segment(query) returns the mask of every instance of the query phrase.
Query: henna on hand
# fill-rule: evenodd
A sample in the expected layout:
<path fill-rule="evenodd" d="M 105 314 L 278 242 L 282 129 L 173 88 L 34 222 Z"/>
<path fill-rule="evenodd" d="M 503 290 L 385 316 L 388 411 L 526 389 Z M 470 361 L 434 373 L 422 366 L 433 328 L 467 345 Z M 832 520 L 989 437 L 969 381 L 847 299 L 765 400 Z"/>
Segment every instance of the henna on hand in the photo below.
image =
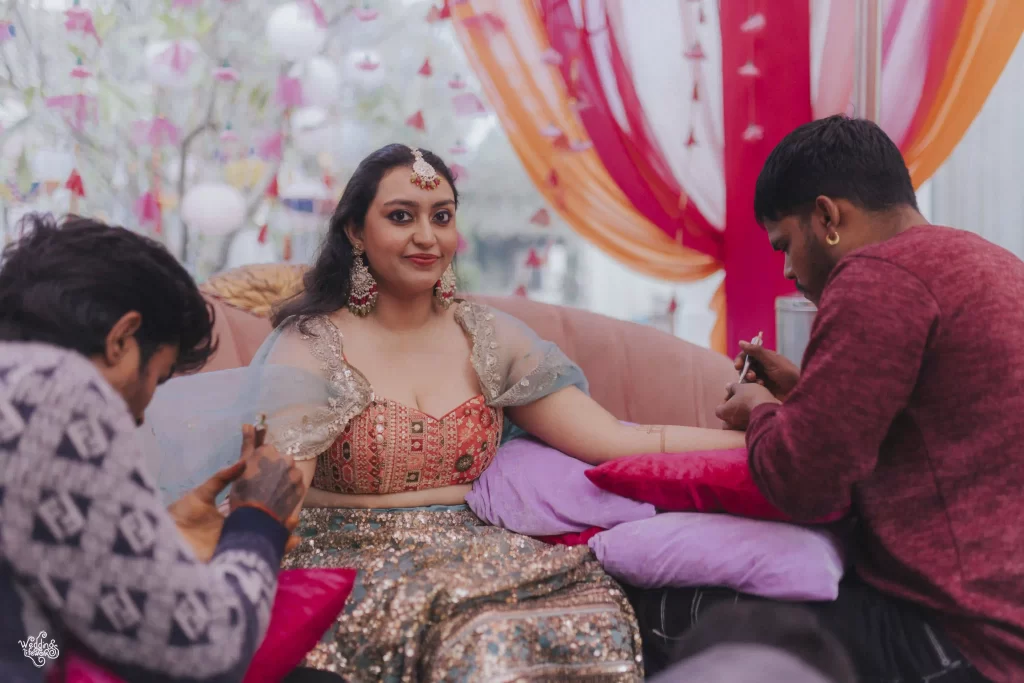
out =
<path fill-rule="evenodd" d="M 660 434 L 660 453 L 666 453 L 666 426 L 662 425 L 637 425 L 633 428 L 638 431 L 642 431 L 648 434 Z"/>
<path fill-rule="evenodd" d="M 271 446 L 257 449 L 247 460 L 245 472 L 234 484 L 230 496 L 231 508 L 249 506 L 261 508 L 282 523 L 292 515 L 300 503 L 304 490 L 302 474 L 290 461 L 283 457 Z"/>

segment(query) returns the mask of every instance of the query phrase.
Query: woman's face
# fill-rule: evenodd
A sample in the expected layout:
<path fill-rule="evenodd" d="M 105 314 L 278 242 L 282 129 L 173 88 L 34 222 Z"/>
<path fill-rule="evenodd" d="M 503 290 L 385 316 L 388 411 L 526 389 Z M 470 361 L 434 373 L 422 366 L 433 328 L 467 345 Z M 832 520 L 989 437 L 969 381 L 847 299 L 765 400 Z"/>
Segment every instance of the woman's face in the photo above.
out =
<path fill-rule="evenodd" d="M 367 213 L 362 234 L 349 235 L 352 241 L 363 246 L 369 266 L 381 290 L 406 295 L 419 294 L 430 291 L 451 262 L 457 247 L 458 239 L 456 230 L 454 193 L 447 180 L 432 190 L 425 190 L 410 182 L 411 168 L 403 166 L 390 170 L 380 181 L 376 195 Z"/>

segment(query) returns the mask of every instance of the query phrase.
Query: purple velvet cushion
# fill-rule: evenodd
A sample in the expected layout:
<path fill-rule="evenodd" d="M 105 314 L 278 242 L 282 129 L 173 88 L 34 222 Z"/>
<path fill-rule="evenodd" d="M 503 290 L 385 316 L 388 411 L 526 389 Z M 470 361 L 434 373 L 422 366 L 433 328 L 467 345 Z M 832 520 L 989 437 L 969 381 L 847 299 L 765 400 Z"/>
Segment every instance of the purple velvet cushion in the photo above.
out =
<path fill-rule="evenodd" d="M 633 585 L 647 588 L 664 587 L 724 586 L 744 593 L 785 600 L 834 600 L 838 595 L 838 586 L 844 570 L 844 561 L 838 542 L 829 532 L 782 523 L 747 519 L 720 514 L 696 513 L 662 513 L 653 518 L 622 525 L 596 535 L 588 543 L 608 574 Z"/>
<path fill-rule="evenodd" d="M 652 518 L 656 512 L 653 505 L 635 501 L 602 490 L 590 482 L 584 473 L 592 467 L 530 438 L 519 438 L 511 441 L 499 448 L 494 460 L 475 483 L 465 499 L 472 511 L 485 522 L 528 536 L 551 536 L 584 531 L 593 527 L 608 529 L 623 523 Z"/>

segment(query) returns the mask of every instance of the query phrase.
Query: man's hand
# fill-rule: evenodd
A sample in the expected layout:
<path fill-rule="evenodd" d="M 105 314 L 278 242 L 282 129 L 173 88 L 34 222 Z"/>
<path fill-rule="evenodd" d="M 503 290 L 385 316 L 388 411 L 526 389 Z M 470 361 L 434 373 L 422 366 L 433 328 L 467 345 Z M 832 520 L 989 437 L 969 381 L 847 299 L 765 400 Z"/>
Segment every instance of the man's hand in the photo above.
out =
<path fill-rule="evenodd" d="M 242 461 L 245 465 L 244 471 L 234 484 L 229 497 L 229 505 L 231 510 L 246 506 L 259 508 L 285 524 L 297 515 L 305 490 L 302 474 L 290 457 L 282 455 L 273 445 L 265 445 L 255 448 L 255 429 L 247 424 L 243 429 Z"/>
<path fill-rule="evenodd" d="M 796 386 L 800 376 L 800 371 L 798 367 L 779 353 L 767 349 L 762 346 L 740 341 L 741 352 L 735 360 L 736 371 L 742 371 L 747 355 L 752 360 L 745 381 L 758 384 L 767 388 L 776 399 L 783 402 Z"/>
<path fill-rule="evenodd" d="M 729 386 L 726 401 L 716 409 L 716 416 L 723 421 L 728 429 L 739 430 L 745 430 L 748 425 L 751 413 L 757 406 L 767 403 L 780 403 L 766 387 L 759 384 L 741 384 L 737 383 Z"/>

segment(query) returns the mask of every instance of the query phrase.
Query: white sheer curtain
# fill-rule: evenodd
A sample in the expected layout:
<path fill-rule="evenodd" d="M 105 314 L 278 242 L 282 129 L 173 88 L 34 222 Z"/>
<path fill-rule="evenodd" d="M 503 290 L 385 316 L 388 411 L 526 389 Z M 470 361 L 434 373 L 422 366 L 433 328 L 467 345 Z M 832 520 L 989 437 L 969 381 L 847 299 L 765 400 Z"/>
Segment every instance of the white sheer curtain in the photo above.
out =
<path fill-rule="evenodd" d="M 1024 258 L 1024 122 L 1024 41 L 1018 46 L 980 113 L 953 153 L 932 179 L 932 222 L 973 231 Z"/>

